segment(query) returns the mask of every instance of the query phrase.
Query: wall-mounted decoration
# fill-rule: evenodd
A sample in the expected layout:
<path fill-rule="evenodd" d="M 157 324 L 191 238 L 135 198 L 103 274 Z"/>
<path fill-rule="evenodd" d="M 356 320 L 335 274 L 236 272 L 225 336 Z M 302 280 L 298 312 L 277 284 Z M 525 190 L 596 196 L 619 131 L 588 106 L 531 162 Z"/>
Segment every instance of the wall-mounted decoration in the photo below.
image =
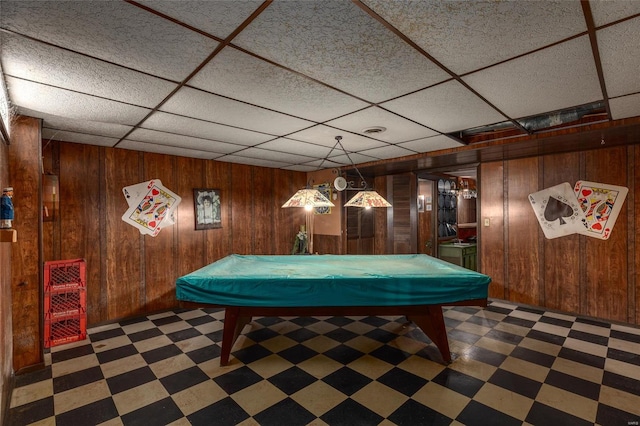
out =
<path fill-rule="evenodd" d="M 625 187 L 585 181 L 578 181 L 573 187 L 567 182 L 530 194 L 529 199 L 531 205 L 546 238 L 551 239 L 577 233 L 605 240 L 609 238 L 628 191 Z"/>
<path fill-rule="evenodd" d="M 222 228 L 221 215 L 221 191 L 218 189 L 194 189 L 195 229 L 198 230 L 202 230 L 218 228 Z"/>
<path fill-rule="evenodd" d="M 419 195 L 417 201 L 418 211 L 420 212 L 424 212 L 425 210 L 425 196 L 423 195 Z"/>
<path fill-rule="evenodd" d="M 159 179 L 155 179 L 126 187 L 122 190 L 129 206 L 122 218 L 123 221 L 133 226 L 139 230 L 141 234 L 147 234 L 155 237 L 162 228 L 175 224 L 174 214 L 178 205 L 182 198 L 165 187 L 164 187 Z"/>
<path fill-rule="evenodd" d="M 457 233 L 457 199 L 455 191 L 455 180 L 443 179 L 439 179 L 437 183 L 437 210 L 438 232 L 438 238 L 456 237 Z"/>
<path fill-rule="evenodd" d="M 333 199 L 332 198 L 332 193 L 331 184 L 328 182 L 312 186 L 316 189 L 329 200 Z M 331 214 L 331 206 L 324 206 L 322 207 L 314 207 L 314 214 L 322 215 L 327 214 Z"/>
<path fill-rule="evenodd" d="M 43 211 L 42 213 L 44 222 L 55 221 L 58 215 L 59 203 L 59 189 L 58 176 L 45 174 L 42 181 L 43 187 Z"/>

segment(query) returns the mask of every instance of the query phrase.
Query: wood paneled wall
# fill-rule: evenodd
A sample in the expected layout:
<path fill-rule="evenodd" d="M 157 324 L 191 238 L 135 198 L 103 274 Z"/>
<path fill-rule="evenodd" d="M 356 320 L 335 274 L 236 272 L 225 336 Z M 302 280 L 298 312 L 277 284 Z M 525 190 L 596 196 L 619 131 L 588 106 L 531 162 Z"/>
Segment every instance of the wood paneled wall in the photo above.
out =
<path fill-rule="evenodd" d="M 640 282 L 640 245 L 636 237 L 640 229 L 640 203 L 635 195 L 640 188 L 640 145 L 633 145 L 596 150 L 480 164 L 479 172 L 480 190 L 480 224 L 480 271 L 493 277 L 489 296 L 515 302 L 535 305 L 608 320 L 640 324 L 639 286 Z M 564 182 L 574 183 L 580 179 L 629 187 L 629 193 L 611 236 L 607 241 L 580 235 L 573 235 L 549 240 L 544 238 L 528 201 L 528 194 Z M 489 219 L 490 227 L 484 227 L 484 219 Z"/>
<path fill-rule="evenodd" d="M 45 172 L 58 175 L 60 183 L 60 212 L 53 222 L 44 222 L 44 260 L 85 258 L 87 265 L 87 313 L 89 326 L 175 307 L 175 279 L 232 253 L 247 254 L 289 254 L 297 231 L 305 221 L 303 209 L 283 209 L 279 207 L 298 189 L 306 185 L 305 173 L 180 157 L 53 141 L 48 143 L 43 151 Z M 158 178 L 165 186 L 183 198 L 177 212 L 176 225 L 163 229 L 156 237 L 144 236 L 120 219 L 128 205 L 122 193 L 122 187 Z M 195 231 L 193 192 L 194 188 L 215 188 L 221 191 L 222 228 Z"/>
<path fill-rule="evenodd" d="M 13 340 L 11 294 L 11 256 L 13 243 L 0 243 L 0 357 L 0 423 L 3 423 L 3 413 L 6 415 L 10 403 L 11 381 L 13 370 Z M 7 186 L 12 185 L 9 181 L 8 152 L 9 147 L 0 141 L 0 189 Z"/>

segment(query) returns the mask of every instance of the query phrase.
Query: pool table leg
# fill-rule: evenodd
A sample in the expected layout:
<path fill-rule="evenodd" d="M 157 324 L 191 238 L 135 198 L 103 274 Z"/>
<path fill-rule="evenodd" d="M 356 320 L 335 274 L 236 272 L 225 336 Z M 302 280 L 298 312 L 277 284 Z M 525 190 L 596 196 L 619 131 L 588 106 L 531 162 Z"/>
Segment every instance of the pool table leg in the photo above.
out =
<path fill-rule="evenodd" d="M 225 366 L 228 364 L 231 350 L 237 338 L 240 334 L 245 325 L 251 321 L 252 317 L 243 314 L 240 307 L 225 307 L 225 313 L 222 346 L 220 358 L 220 365 Z"/>
<path fill-rule="evenodd" d="M 425 315 L 415 315 L 407 316 L 407 319 L 415 323 L 432 341 L 438 348 L 444 361 L 450 364 L 452 360 L 443 316 L 442 307 L 438 305 L 426 306 L 427 312 Z"/>

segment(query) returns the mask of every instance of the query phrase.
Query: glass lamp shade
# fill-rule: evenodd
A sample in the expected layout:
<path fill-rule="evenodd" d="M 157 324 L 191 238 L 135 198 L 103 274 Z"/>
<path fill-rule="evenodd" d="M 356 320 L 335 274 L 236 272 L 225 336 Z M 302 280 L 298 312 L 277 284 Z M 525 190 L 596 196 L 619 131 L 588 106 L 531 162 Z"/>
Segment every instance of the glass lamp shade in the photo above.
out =
<path fill-rule="evenodd" d="M 334 207 L 335 205 L 320 192 L 316 189 L 301 189 L 294 194 L 287 202 L 282 205 L 282 208 L 297 207 L 303 207 L 308 209 L 312 209 L 318 207 Z"/>
<path fill-rule="evenodd" d="M 367 190 L 359 192 L 346 203 L 345 202 L 345 207 L 361 207 L 365 208 L 376 207 L 391 207 L 392 205 L 374 190 Z"/>

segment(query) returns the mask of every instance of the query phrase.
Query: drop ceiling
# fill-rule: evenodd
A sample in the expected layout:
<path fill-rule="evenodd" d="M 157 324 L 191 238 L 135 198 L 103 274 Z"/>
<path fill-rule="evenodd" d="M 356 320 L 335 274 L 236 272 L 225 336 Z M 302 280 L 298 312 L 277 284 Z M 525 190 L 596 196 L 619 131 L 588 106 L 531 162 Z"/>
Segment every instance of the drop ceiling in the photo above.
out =
<path fill-rule="evenodd" d="M 504 126 L 526 135 L 523 119 L 548 116 L 578 107 L 595 105 L 589 114 L 606 121 L 640 116 L 640 1 L 457 1 L 319 0 L 221 1 L 24 1 L 0 0 L 0 60 L 12 107 L 17 113 L 43 119 L 43 138 L 300 171 L 310 171 L 349 164 L 348 156 L 334 147 L 337 134 L 354 162 L 365 163 L 460 147 L 474 142 L 464 136 Z M 364 132 L 370 127 L 383 127 L 387 130 L 377 133 Z"/>

